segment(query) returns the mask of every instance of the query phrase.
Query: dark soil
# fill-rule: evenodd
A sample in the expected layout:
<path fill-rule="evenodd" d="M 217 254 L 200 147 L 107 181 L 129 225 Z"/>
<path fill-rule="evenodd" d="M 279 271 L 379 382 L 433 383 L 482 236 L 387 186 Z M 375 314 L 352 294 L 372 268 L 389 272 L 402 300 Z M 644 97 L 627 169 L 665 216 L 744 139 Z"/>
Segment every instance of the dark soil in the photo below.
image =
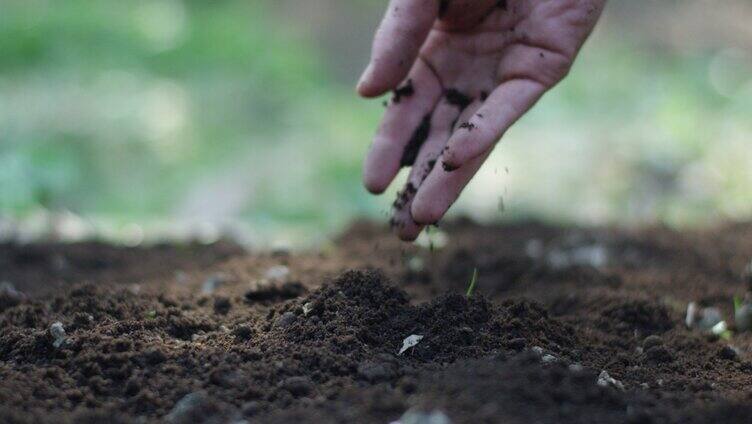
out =
<path fill-rule="evenodd" d="M 413 84 L 412 79 L 408 79 L 404 84 L 393 91 L 392 102 L 394 103 L 398 103 L 404 98 L 411 97 L 415 92 Z"/>
<path fill-rule="evenodd" d="M 706 422 L 747 423 L 752 415 L 752 335 L 738 332 L 726 340 L 684 327 L 684 312 L 689 301 L 720 308 L 733 329 L 732 297 L 747 290 L 740 274 L 752 255 L 752 225 L 734 224 L 707 231 L 676 232 L 665 228 L 634 230 L 560 228 L 531 223 L 491 227 L 458 221 L 443 228 L 449 239 L 447 247 L 432 250 L 398 243 L 384 228 L 365 223 L 355 224 L 324 251 L 293 254 L 286 251 L 246 253 L 231 245 L 126 249 L 94 244 L 66 245 L 0 246 L 0 280 L 14 284 L 0 295 L 0 423 L 146 423 L 325 422 L 388 423 L 408 411 L 444 414 L 455 423 L 697 423 Z M 48 328 L 58 320 L 65 328 L 65 341 L 57 348 Z M 464 293 L 475 268 L 479 275 L 474 295 L 468 299 Z M 418 344 L 399 355 L 405 337 L 423 335 Z M 621 384 L 596 384 L 603 370 Z M 271 267 L 287 266 L 290 272 L 265 276 Z"/>
<path fill-rule="evenodd" d="M 420 124 L 411 137 L 406 146 L 401 157 L 400 166 L 405 167 L 411 166 L 414 164 L 420 149 L 427 139 L 430 132 L 431 118 L 431 114 L 427 114 L 422 120 Z"/>

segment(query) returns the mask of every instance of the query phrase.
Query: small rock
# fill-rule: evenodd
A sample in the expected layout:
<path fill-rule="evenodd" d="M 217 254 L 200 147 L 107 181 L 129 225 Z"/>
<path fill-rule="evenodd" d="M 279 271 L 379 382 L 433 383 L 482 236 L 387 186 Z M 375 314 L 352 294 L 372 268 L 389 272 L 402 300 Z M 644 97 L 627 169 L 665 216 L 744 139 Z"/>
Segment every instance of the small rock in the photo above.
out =
<path fill-rule="evenodd" d="M 735 348 L 731 346 L 725 346 L 720 349 L 718 353 L 718 357 L 725 360 L 734 360 L 738 359 L 739 355 L 739 351 Z"/>
<path fill-rule="evenodd" d="M 654 346 L 656 346 L 663 345 L 663 341 L 661 337 L 656 335 L 650 335 L 644 339 L 642 345 L 643 349 L 648 349 Z"/>
<path fill-rule="evenodd" d="M 720 311 L 718 308 L 710 307 L 702 308 L 698 306 L 696 302 L 689 302 L 685 319 L 685 323 L 688 328 L 697 328 L 704 331 L 710 331 L 713 327 L 722 322 L 722 316 Z"/>
<path fill-rule="evenodd" d="M 533 352 L 539 355 L 543 355 L 544 353 L 544 351 L 542 347 L 538 346 L 533 346 L 531 349 Z"/>
<path fill-rule="evenodd" d="M 314 388 L 312 381 L 308 377 L 302 376 L 296 376 L 294 377 L 290 377 L 283 380 L 278 384 L 278 387 L 287 391 L 291 393 L 293 396 L 298 397 L 306 396 L 312 392 Z"/>
<path fill-rule="evenodd" d="M 728 326 L 725 321 L 720 321 L 711 328 L 711 332 L 715 335 L 719 336 L 724 334 L 728 330 Z"/>
<path fill-rule="evenodd" d="M 541 358 L 541 362 L 544 363 L 552 363 L 557 361 L 558 359 L 554 356 L 550 354 L 546 354 Z"/>
<path fill-rule="evenodd" d="M 607 371 L 603 370 L 599 375 L 597 379 L 597 385 L 604 387 L 609 387 L 609 386 L 617 388 L 624 391 L 624 385 L 619 381 L 613 378 L 609 375 Z"/>
<path fill-rule="evenodd" d="M 439 410 L 435 410 L 428 412 L 420 411 L 415 409 L 411 409 L 404 413 L 399 420 L 391 424 L 452 424 L 452 422 L 446 414 Z"/>
<path fill-rule="evenodd" d="M 284 280 L 290 273 L 289 267 L 282 265 L 271 266 L 265 273 L 263 277 L 269 280 L 278 280 L 276 281 Z"/>
<path fill-rule="evenodd" d="M 296 315 L 291 312 L 286 312 L 279 317 L 275 323 L 275 326 L 283 329 L 288 327 L 292 325 L 297 319 Z"/>
<path fill-rule="evenodd" d="M 66 339 L 66 333 L 64 327 L 62 323 L 58 321 L 53 323 L 49 328 L 49 332 L 53 339 L 53 345 L 55 348 L 59 348 L 65 343 Z"/>
<path fill-rule="evenodd" d="M 398 353 L 398 355 L 402 355 L 405 351 L 417 345 L 424 337 L 425 336 L 419 335 L 411 335 L 409 336 L 403 340 L 403 344 L 401 348 Z"/>

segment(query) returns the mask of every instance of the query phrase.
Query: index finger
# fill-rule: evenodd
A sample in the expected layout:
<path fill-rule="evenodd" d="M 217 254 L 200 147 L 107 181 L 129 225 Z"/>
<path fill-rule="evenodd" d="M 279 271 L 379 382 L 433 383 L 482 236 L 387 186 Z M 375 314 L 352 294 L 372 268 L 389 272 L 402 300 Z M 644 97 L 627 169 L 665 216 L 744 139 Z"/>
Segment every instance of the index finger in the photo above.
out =
<path fill-rule="evenodd" d="M 391 0 L 384 17 L 374 37 L 370 63 L 362 75 L 357 88 L 359 94 L 365 97 L 376 97 L 394 88 L 404 79 L 411 68 L 429 32 L 437 17 L 439 4 L 438 0 Z"/>

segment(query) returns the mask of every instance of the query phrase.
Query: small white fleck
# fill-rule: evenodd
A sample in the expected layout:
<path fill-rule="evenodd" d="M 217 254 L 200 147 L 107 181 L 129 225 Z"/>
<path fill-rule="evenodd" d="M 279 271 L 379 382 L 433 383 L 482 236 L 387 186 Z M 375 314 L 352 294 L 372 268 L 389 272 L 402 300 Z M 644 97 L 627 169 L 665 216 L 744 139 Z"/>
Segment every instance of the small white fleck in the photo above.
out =
<path fill-rule="evenodd" d="M 617 388 L 624 391 L 624 385 L 619 381 L 613 378 L 609 375 L 607 371 L 603 370 L 599 375 L 597 381 L 597 385 L 604 387 L 612 386 Z"/>
<path fill-rule="evenodd" d="M 398 353 L 398 355 L 402 355 L 406 350 L 415 346 L 422 340 L 424 336 L 420 335 L 411 335 L 409 336 L 403 340 L 403 344 L 401 348 Z"/>
<path fill-rule="evenodd" d="M 52 345 L 56 348 L 60 348 L 65 342 L 65 338 L 66 334 L 63 324 L 61 322 L 57 321 L 50 326 L 49 331 L 54 340 Z"/>

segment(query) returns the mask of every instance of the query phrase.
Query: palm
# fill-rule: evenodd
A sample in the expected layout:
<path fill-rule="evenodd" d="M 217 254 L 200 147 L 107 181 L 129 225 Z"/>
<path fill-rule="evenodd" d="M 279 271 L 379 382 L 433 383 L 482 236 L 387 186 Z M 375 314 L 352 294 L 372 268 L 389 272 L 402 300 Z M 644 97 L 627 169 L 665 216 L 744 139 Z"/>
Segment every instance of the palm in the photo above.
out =
<path fill-rule="evenodd" d="M 436 0 L 393 0 L 374 42 L 373 58 L 360 83 L 359 90 L 364 96 L 375 96 L 398 86 L 366 161 L 364 173 L 365 184 L 371 192 L 381 193 L 389 184 L 401 166 L 412 166 L 408 182 L 395 203 L 393 223 L 402 239 L 414 239 L 424 225 L 438 221 L 473 176 L 503 133 L 547 91 L 564 77 L 600 14 L 606 0 L 449 0 L 437 5 Z"/>

